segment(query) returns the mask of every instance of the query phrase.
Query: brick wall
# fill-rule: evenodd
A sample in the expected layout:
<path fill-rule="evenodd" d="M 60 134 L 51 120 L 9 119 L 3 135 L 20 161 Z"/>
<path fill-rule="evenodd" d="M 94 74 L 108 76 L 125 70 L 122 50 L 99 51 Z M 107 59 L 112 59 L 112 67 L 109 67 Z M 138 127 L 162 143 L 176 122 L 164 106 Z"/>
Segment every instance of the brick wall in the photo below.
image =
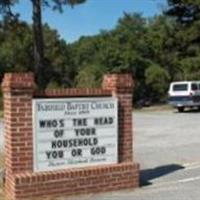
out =
<path fill-rule="evenodd" d="M 92 89 L 72 89 L 50 90 L 39 93 L 35 91 L 34 77 L 32 73 L 22 74 L 14 73 L 5 75 L 2 85 L 4 96 L 4 111 L 5 133 L 5 161 L 6 173 L 5 192 L 8 199 L 13 200 L 29 199 L 30 197 L 45 196 L 49 195 L 54 196 L 70 195 L 94 192 L 99 192 L 138 187 L 139 183 L 139 165 L 133 161 L 132 140 L 132 95 L 133 81 L 130 75 L 124 74 L 120 74 L 106 75 L 103 80 L 102 88 Z M 51 172 L 33 172 L 33 142 L 32 119 L 32 101 L 33 97 L 43 98 L 70 97 L 96 97 L 100 96 L 115 96 L 118 98 L 119 106 L 119 163 L 111 165 L 104 165 L 96 167 L 92 167 L 73 169 L 59 170 Z"/>
<path fill-rule="evenodd" d="M 121 75 L 115 74 L 111 74 L 113 75 L 105 75 L 103 81 L 103 85 L 102 83 L 103 88 L 112 91 L 112 95 L 117 97 L 118 98 L 119 106 L 118 110 L 119 114 L 119 124 L 118 122 L 119 130 L 119 162 L 130 162 L 133 160 L 132 143 L 133 140 L 132 135 L 132 111 L 133 105 L 132 107 L 133 89 L 133 80 L 131 76 L 132 75 L 126 74 Z"/>

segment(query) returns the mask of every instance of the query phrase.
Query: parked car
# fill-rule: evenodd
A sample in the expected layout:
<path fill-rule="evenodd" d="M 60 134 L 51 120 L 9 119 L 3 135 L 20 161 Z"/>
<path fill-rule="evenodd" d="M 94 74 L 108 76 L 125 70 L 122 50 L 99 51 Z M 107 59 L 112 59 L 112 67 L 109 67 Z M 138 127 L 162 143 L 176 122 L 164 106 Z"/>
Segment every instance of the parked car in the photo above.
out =
<path fill-rule="evenodd" d="M 200 81 L 180 81 L 178 82 L 172 82 L 170 85 L 168 93 L 169 97 L 168 102 L 169 100 L 169 104 L 176 108 L 179 112 L 183 112 L 186 107 L 192 108 L 194 107 L 198 107 L 200 110 Z"/>

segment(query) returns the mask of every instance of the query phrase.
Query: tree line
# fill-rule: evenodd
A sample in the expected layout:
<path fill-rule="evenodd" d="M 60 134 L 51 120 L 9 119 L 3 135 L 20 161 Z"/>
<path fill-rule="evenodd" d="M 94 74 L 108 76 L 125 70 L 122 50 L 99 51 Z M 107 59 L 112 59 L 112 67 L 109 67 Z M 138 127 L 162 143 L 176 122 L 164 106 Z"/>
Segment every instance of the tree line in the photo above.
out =
<path fill-rule="evenodd" d="M 110 31 L 102 30 L 99 34 L 94 36 L 82 37 L 77 41 L 69 44 L 60 37 L 57 31 L 50 28 L 48 24 L 43 24 L 44 52 L 44 69 L 43 78 L 45 87 L 49 88 L 56 87 L 99 87 L 103 74 L 108 73 L 132 73 L 135 80 L 134 97 L 134 101 L 149 100 L 155 102 L 162 102 L 166 100 L 169 83 L 173 81 L 184 80 L 199 80 L 200 74 L 200 0 L 168 0 L 168 6 L 163 14 L 150 18 L 146 18 L 137 13 L 126 13 L 118 20 L 117 25 Z M 33 27 L 25 22 L 17 21 L 7 21 L 5 19 L 0 22 L 0 81 L 5 72 L 34 71 L 34 41 L 32 33 Z"/>

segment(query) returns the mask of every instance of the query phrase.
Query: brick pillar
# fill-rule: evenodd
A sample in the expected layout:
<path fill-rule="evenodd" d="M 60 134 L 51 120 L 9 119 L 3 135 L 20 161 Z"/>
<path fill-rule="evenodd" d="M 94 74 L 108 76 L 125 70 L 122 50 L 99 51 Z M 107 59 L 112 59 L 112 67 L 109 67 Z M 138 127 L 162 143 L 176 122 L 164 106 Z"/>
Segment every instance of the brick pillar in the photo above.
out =
<path fill-rule="evenodd" d="M 118 109 L 119 115 L 119 146 L 119 162 L 132 162 L 133 160 L 133 156 L 132 143 L 133 139 L 132 128 L 132 107 L 133 87 L 134 83 L 133 82 L 132 76 L 129 74 L 112 74 L 108 75 L 105 75 L 103 79 L 103 85 L 102 85 L 104 89 L 111 90 L 113 94 L 114 97 L 115 95 L 118 99 L 119 111 Z"/>
<path fill-rule="evenodd" d="M 2 85 L 2 89 L 4 94 L 4 118 L 5 128 L 4 132 L 5 136 L 5 162 L 6 176 L 5 175 L 6 182 L 5 187 L 6 193 L 10 188 L 11 190 L 10 180 L 14 174 L 22 172 L 31 172 L 33 169 L 33 159 L 32 124 L 32 97 L 35 84 L 34 83 L 34 78 L 32 73 L 21 74 L 19 73 L 14 73 L 10 74 L 5 74 Z"/>

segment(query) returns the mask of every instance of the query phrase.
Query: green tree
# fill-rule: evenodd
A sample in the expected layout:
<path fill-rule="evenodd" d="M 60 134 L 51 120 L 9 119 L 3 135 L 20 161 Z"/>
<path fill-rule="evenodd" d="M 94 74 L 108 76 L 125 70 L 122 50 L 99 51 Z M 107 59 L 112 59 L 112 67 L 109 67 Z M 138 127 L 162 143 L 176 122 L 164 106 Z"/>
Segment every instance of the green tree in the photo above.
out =
<path fill-rule="evenodd" d="M 169 7 L 165 13 L 169 16 L 173 17 L 177 22 L 177 27 L 179 27 L 175 35 L 180 48 L 178 49 L 179 57 L 179 65 L 181 69 L 182 73 L 181 74 L 180 79 L 184 80 L 199 79 L 200 71 L 199 63 L 200 51 L 200 31 L 199 33 L 200 27 L 200 1 L 198 0 L 168 0 L 169 6 Z"/>
<path fill-rule="evenodd" d="M 105 32 L 102 38 L 102 43 L 101 60 L 102 64 L 106 65 L 111 72 L 129 72 L 138 73 L 144 67 L 146 60 L 145 58 L 141 59 L 142 57 L 142 50 L 144 47 L 143 38 L 146 31 L 146 20 L 139 14 L 132 14 L 124 13 L 123 17 L 119 19 L 118 23 L 115 29 L 110 32 Z M 138 62 L 140 62 L 140 69 L 139 68 Z M 144 66 L 142 62 L 141 64 L 142 59 L 144 62 Z"/>
<path fill-rule="evenodd" d="M 82 37 L 80 40 L 73 44 L 71 46 L 73 50 L 74 58 L 74 62 L 79 72 L 76 80 L 79 87 L 81 84 L 85 85 L 90 82 L 92 86 L 93 85 L 98 85 L 99 80 L 97 72 L 110 73 L 118 73 L 131 72 L 136 80 L 136 92 L 135 99 L 141 98 L 145 95 L 145 91 L 141 92 L 141 89 L 145 90 L 145 70 L 149 65 L 150 62 L 148 58 L 145 53 L 146 45 L 144 38 L 148 28 L 146 21 L 140 14 L 132 14 L 124 13 L 123 17 L 119 19 L 117 26 L 111 31 L 101 31 L 98 35 L 91 37 Z M 91 75 L 92 72 L 95 75 Z"/>
<path fill-rule="evenodd" d="M 63 6 L 68 5 L 72 6 L 72 7 L 78 4 L 85 2 L 87 0 L 51 0 L 29 0 L 32 2 L 33 18 L 33 28 L 34 48 L 34 54 L 35 68 L 35 72 L 38 84 L 42 87 L 46 86 L 45 85 L 43 76 L 44 76 L 45 72 L 45 68 L 46 62 L 45 64 L 44 49 L 44 43 L 42 27 L 42 6 L 50 7 L 54 9 L 55 10 L 63 11 Z M 19 0 L 0 0 L 0 10 L 1 12 L 7 20 L 8 21 L 16 21 L 19 15 L 18 13 L 14 14 L 11 9 L 11 7 L 15 5 L 17 3 L 19 3 Z"/>
<path fill-rule="evenodd" d="M 170 77 L 170 81 L 176 80 L 180 75 L 182 72 L 180 65 L 180 52 L 182 39 L 179 35 L 179 27 L 176 22 L 176 21 L 171 18 L 167 16 L 157 16 L 150 20 L 147 34 L 146 34 L 144 39 L 146 44 L 145 52 L 146 58 L 147 56 L 150 61 L 150 65 L 152 65 L 152 63 L 156 64 L 163 68 L 169 73 Z"/>
<path fill-rule="evenodd" d="M 169 75 L 167 71 L 163 68 L 158 65 L 152 64 L 145 72 L 145 73 L 147 88 L 151 88 L 149 92 L 150 92 L 149 97 L 154 101 L 160 101 L 166 98 L 164 98 L 167 95 L 166 90 L 168 89 Z M 163 99 L 159 99 L 162 97 Z"/>
<path fill-rule="evenodd" d="M 192 23 L 195 21 L 199 20 L 200 16 L 200 1 L 198 0 L 168 0 L 168 3 L 169 7 L 166 11 L 165 13 L 168 15 L 176 17 L 177 20 L 181 23 L 185 25 L 187 25 Z"/>
<path fill-rule="evenodd" d="M 0 27 L 1 25 L 0 34 L 1 39 L 0 48 L 0 57 L 2 68 L 1 66 L 2 72 L 26 71 L 32 71 L 33 69 L 33 51 L 32 53 L 33 47 L 31 29 L 29 25 L 23 22 L 17 23 L 9 24 L 2 22 L 1 21 Z"/>
<path fill-rule="evenodd" d="M 33 44 L 32 27 L 25 22 L 21 22 L 10 24 L 9 25 L 5 23 L 1 22 L 0 25 L 0 82 L 3 76 L 3 73 L 7 72 L 11 72 L 34 71 L 34 65 Z M 61 39 L 59 35 L 56 30 L 52 30 L 46 23 L 43 27 L 44 32 L 45 50 L 45 61 L 48 67 L 44 77 L 45 85 L 55 85 L 69 87 L 73 85 L 75 77 L 76 70 L 73 66 L 73 62 L 71 54 L 71 49 L 69 45 L 67 45 L 65 41 Z"/>
<path fill-rule="evenodd" d="M 93 87 L 91 88 L 99 87 L 101 86 L 102 78 L 106 70 L 104 66 L 100 66 L 93 64 L 94 65 L 89 65 L 85 66 L 81 69 L 76 77 L 76 86 L 80 88 L 84 87 L 89 88 Z"/>
<path fill-rule="evenodd" d="M 56 85 L 60 87 L 70 87 L 74 86 L 74 81 L 77 69 L 74 66 L 72 58 L 72 52 L 70 46 L 66 44 L 66 42 L 62 39 L 60 39 L 60 37 L 57 31 L 55 30 L 50 29 L 50 28 L 46 23 L 43 28 L 44 32 L 44 37 L 45 49 L 46 49 L 45 53 L 45 57 L 48 68 L 46 68 L 47 72 L 44 77 L 48 86 L 51 86 Z"/>

